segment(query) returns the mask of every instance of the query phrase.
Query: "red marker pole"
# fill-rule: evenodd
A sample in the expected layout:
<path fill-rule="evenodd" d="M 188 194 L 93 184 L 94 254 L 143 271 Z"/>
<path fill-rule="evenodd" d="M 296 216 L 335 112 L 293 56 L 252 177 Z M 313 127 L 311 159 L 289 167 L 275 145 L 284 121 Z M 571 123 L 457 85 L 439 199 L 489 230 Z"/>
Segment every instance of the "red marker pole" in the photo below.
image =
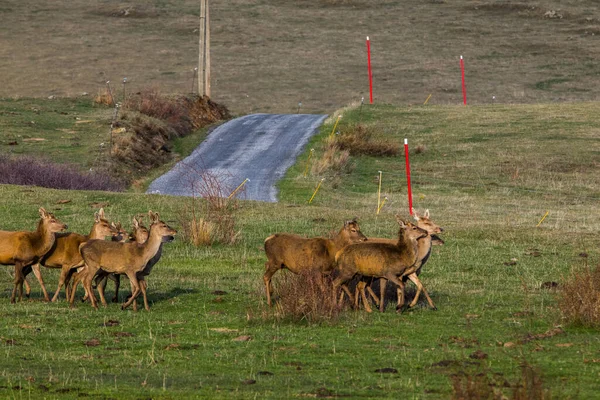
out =
<path fill-rule="evenodd" d="M 405 159 L 406 163 L 407 187 L 408 185 L 408 197 L 409 211 L 410 215 L 413 215 L 412 196 L 411 180 L 410 171 L 409 155 L 408 142 L 406 138 L 404 140 Z"/>
<path fill-rule="evenodd" d="M 466 88 L 465 79 L 465 72 L 463 56 L 461 54 L 460 59 L 461 74 L 462 80 L 462 88 L 463 98 L 463 102 L 466 107 L 467 103 Z"/>
<path fill-rule="evenodd" d="M 370 40 L 368 36 L 367 35 L 366 42 L 367 49 L 368 63 L 368 70 L 369 80 L 370 100 L 370 104 L 374 103 L 373 102 L 373 93 L 372 76 L 371 59 Z"/>

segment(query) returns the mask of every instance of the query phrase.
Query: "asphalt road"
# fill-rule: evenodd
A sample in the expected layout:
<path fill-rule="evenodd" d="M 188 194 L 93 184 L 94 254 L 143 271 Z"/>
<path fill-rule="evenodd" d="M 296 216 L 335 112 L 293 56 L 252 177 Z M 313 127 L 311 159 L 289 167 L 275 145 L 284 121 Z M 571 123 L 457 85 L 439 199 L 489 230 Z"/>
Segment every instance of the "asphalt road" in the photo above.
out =
<path fill-rule="evenodd" d="M 226 197 L 246 179 L 250 179 L 237 196 L 244 199 L 271 202 L 277 202 L 276 183 L 293 163 L 312 135 L 316 133 L 327 115 L 295 114 L 253 114 L 229 121 L 213 130 L 204 142 L 187 158 L 175 165 L 173 169 L 152 182 L 147 192 L 183 196 L 205 197 L 207 193 Z"/>

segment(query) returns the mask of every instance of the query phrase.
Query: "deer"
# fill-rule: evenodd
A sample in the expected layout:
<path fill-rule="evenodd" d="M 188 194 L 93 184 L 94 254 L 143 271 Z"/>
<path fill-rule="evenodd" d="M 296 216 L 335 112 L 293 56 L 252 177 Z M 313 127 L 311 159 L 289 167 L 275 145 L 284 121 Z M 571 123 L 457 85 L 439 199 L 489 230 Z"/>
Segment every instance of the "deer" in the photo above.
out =
<path fill-rule="evenodd" d="M 127 275 L 132 286 L 132 296 L 120 307 L 124 310 L 145 290 L 145 286 L 139 284 L 137 273 L 143 270 L 151 259 L 156 255 L 164 238 L 173 236 L 178 232 L 159 219 L 158 213 L 149 212 L 153 217 L 153 222 L 150 227 L 148 240 L 144 243 L 128 242 L 124 243 L 96 240 L 91 240 L 81 246 L 80 250 L 83 261 L 83 269 L 74 280 L 73 288 L 70 301 L 71 307 L 73 307 L 77 282 L 82 281 L 85 289 L 88 294 L 93 308 L 98 309 L 96 298 L 92 290 L 92 280 L 100 269 L 108 273 L 123 274 Z"/>
<path fill-rule="evenodd" d="M 50 269 L 61 269 L 57 290 L 52 298 L 52 302 L 56 302 L 59 296 L 60 290 L 65 283 L 69 274 L 74 266 L 81 262 L 82 258 L 79 252 L 79 246 L 91 239 L 103 239 L 107 236 L 115 236 L 119 234 L 116 226 L 108 221 L 105 216 L 104 209 L 102 208 L 94 214 L 94 223 L 88 235 L 83 235 L 71 232 L 67 233 L 54 233 L 56 238 L 54 244 L 49 252 L 44 255 L 39 261 L 31 267 L 41 287 L 46 301 L 50 301 L 40 270 L 40 265 Z M 66 286 L 66 296 L 69 297 L 68 285 Z"/>
<path fill-rule="evenodd" d="M 417 287 L 417 291 L 413 300 L 408 307 L 411 308 L 415 306 L 422 291 L 426 297 L 429 305 L 433 310 L 437 309 L 426 290 L 423 286 L 418 277 L 423 266 L 430 257 L 432 245 L 441 245 L 445 242 L 436 236 L 445 230 L 431 220 L 429 209 L 426 209 L 423 215 L 419 216 L 417 212 L 413 209 L 413 215 L 418 227 L 426 230 L 428 234 L 426 237 L 419 239 L 417 243 L 418 249 L 418 257 L 415 274 L 405 275 L 401 278 L 404 284 L 409 278 Z M 385 295 L 386 279 L 380 277 L 380 295 L 379 299 L 363 279 L 357 285 L 355 295 L 355 306 L 358 306 L 359 292 L 363 301 L 366 310 L 370 313 L 370 308 L 366 300 L 366 295 L 364 294 L 365 286 L 377 305 L 384 307 L 379 301 L 383 302 Z M 370 242 L 393 243 L 396 240 L 381 238 L 370 238 Z"/>
<path fill-rule="evenodd" d="M 39 208 L 40 219 L 36 231 L 0 231 L 0 264 L 5 265 L 14 265 L 15 271 L 14 286 L 10 302 L 15 303 L 17 292 L 19 301 L 22 301 L 23 287 L 25 279 L 24 270 L 40 260 L 51 250 L 54 245 L 56 238 L 55 233 L 64 231 L 69 227 L 57 219 L 53 214 L 48 212 L 43 208 Z"/>
<path fill-rule="evenodd" d="M 99 271 L 94 279 L 94 288 L 98 288 L 102 304 L 106 306 L 106 302 L 104 295 L 108 279 L 112 280 L 115 284 L 115 292 L 111 301 L 116 304 L 119 300 L 118 296 L 120 285 L 120 275 L 104 272 L 106 271 Z M 141 219 L 134 217 L 133 220 L 133 229 L 131 233 L 123 237 L 122 242 L 130 241 L 140 244 L 144 243 L 148 239 L 149 233 L 148 228 L 141 224 Z M 158 255 L 158 259 L 160 258 L 160 254 L 162 250 L 162 242 Z M 134 310 L 137 307 L 137 303 L 134 303 Z M 87 298 L 87 293 L 83 300 L 84 302 Z"/>
<path fill-rule="evenodd" d="M 336 253 L 335 260 L 339 273 L 333 282 L 334 295 L 340 286 L 352 301 L 354 297 L 346 284 L 357 274 L 367 277 L 383 278 L 398 284 L 398 293 L 399 303 L 404 303 L 404 285 L 401 280 L 402 276 L 414 270 L 414 266 L 418 259 L 418 240 L 428 235 L 427 231 L 409 222 L 405 222 L 397 216 L 397 220 L 399 224 L 398 240 L 395 244 L 389 243 L 379 243 L 371 242 L 350 244 Z M 380 311 L 383 311 L 382 302 L 380 302 Z M 367 304 L 366 297 L 363 301 Z M 365 292 L 361 291 L 362 296 Z"/>
<path fill-rule="evenodd" d="M 366 236 L 362 233 L 356 219 L 344 222 L 344 225 L 333 239 L 319 237 L 311 238 L 305 238 L 294 234 L 284 233 L 277 233 L 266 238 L 264 247 L 267 258 L 265 265 L 265 272 L 263 278 L 266 290 L 267 304 L 272 305 L 271 299 L 273 290 L 271 281 L 274 274 L 281 269 L 285 268 L 296 274 L 309 269 L 316 269 L 325 275 L 330 274 L 334 267 L 336 253 L 348 244 L 367 240 Z"/>
<path fill-rule="evenodd" d="M 147 289 L 147 283 L 145 278 L 149 276 L 154 266 L 160 259 L 162 255 L 162 248 L 164 243 L 172 241 L 175 238 L 172 236 L 165 236 L 162 240 L 158 250 L 155 256 L 151 258 L 142 271 L 137 273 L 137 278 L 142 292 L 145 310 L 149 310 L 149 306 L 146 293 Z M 139 243 L 145 243 L 148 237 L 149 231 L 134 218 L 134 232 L 132 236 Z M 106 305 L 106 301 L 104 297 L 104 286 L 98 286 L 98 291 L 103 305 Z M 156 214 L 150 214 L 149 216 L 152 223 L 154 223 L 159 216 Z M 119 282 L 119 275 L 115 274 L 110 275 L 114 277 L 116 284 Z M 134 311 L 137 311 L 137 301 L 134 299 L 133 306 Z M 97 281 L 100 275 L 95 276 Z M 115 300 L 113 297 L 113 303 Z"/>

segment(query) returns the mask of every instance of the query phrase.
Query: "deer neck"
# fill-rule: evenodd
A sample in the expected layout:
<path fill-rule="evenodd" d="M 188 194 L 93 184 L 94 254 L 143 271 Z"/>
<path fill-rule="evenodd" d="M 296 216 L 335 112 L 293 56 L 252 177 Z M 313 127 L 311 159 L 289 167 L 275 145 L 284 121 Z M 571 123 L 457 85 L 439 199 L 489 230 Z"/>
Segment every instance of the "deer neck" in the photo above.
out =
<path fill-rule="evenodd" d="M 94 223 L 89 234 L 85 236 L 85 241 L 87 241 L 91 239 L 104 239 L 104 235 L 101 235 L 97 228 L 98 228 L 98 224 L 96 223 Z"/>
<path fill-rule="evenodd" d="M 144 265 L 152 258 L 154 257 L 159 250 L 162 243 L 162 236 L 153 231 L 152 226 L 150 229 L 149 236 L 148 240 L 144 243 L 140 245 L 142 249 L 142 257 L 144 261 Z"/>
<path fill-rule="evenodd" d="M 338 233 L 333 239 L 333 241 L 336 251 L 338 251 L 347 245 L 350 244 L 350 240 L 344 234 L 344 229 L 343 229 L 338 232 Z"/>
<path fill-rule="evenodd" d="M 49 230 L 47 225 L 45 225 L 43 220 L 41 219 L 38 224 L 37 230 L 33 232 L 31 241 L 32 247 L 37 256 L 38 255 L 41 256 L 49 252 L 53 246 L 55 241 L 55 234 Z"/>
<path fill-rule="evenodd" d="M 411 238 L 406 234 L 400 236 L 397 246 L 401 249 L 403 255 L 407 257 L 411 264 L 415 263 L 418 257 L 418 240 Z"/>
<path fill-rule="evenodd" d="M 418 239 L 417 241 L 418 249 L 418 257 L 420 260 L 424 259 L 428 256 L 431 251 L 432 239 L 430 234 L 429 233 L 426 237 Z"/>

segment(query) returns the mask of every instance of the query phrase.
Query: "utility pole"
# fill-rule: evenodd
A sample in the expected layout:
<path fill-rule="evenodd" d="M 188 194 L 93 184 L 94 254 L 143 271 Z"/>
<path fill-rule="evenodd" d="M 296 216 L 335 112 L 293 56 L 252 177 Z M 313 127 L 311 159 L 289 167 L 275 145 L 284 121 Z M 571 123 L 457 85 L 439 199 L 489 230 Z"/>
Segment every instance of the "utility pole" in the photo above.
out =
<path fill-rule="evenodd" d="M 211 97 L 210 78 L 210 34 L 209 11 L 209 7 L 208 0 L 200 0 L 200 22 L 199 53 L 198 78 L 198 95 Z"/>

